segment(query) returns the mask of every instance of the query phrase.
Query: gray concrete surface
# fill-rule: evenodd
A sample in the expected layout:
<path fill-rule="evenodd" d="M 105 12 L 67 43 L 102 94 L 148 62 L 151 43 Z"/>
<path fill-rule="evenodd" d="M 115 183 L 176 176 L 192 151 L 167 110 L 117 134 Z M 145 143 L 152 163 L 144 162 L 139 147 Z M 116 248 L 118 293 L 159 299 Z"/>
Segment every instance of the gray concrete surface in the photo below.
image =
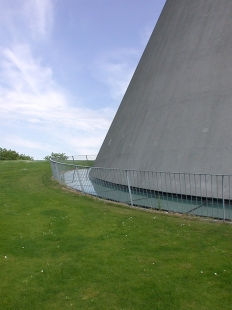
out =
<path fill-rule="evenodd" d="M 173 172 L 222 174 L 232 174 L 232 0 L 167 0 L 160 17 L 130 83 L 119 108 L 97 157 L 94 166 L 127 169 Z"/>

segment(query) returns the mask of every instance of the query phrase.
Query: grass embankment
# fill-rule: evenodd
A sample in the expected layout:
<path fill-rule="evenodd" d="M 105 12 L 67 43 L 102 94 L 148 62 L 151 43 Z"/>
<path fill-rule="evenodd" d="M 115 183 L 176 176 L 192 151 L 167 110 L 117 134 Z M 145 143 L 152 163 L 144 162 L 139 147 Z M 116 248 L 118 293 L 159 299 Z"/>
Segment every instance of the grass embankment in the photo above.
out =
<path fill-rule="evenodd" d="M 151 213 L 101 201 L 67 191 L 51 180 L 51 173 L 49 162 L 10 162 L 0 161 L 0 309 L 97 309 L 101 310 L 126 309 L 172 309 L 231 309 L 232 299 L 231 289 L 232 285 L 232 226 L 219 222 L 207 222 L 202 220 L 158 213 Z"/>

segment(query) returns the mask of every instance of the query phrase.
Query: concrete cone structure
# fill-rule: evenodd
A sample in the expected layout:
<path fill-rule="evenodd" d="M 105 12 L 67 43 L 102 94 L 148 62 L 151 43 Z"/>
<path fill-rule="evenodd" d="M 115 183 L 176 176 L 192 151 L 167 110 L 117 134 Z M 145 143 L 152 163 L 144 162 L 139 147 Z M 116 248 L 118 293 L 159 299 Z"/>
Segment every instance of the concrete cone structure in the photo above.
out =
<path fill-rule="evenodd" d="M 101 148 L 95 162 L 95 167 L 172 172 L 222 174 L 232 174 L 232 0 L 167 0 L 160 17 L 143 54 Z"/>

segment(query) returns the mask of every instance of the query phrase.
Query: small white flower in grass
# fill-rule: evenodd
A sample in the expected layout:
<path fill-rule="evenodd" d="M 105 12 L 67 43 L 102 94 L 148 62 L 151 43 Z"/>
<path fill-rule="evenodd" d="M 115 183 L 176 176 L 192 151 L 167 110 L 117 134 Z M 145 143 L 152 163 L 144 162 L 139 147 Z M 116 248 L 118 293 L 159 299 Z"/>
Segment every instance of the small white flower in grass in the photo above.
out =
<path fill-rule="evenodd" d="M 216 277 L 217 275 L 217 273 L 213 273 L 215 274 Z"/>
<path fill-rule="evenodd" d="M 43 270 L 41 270 L 41 273 L 43 273 Z"/>
<path fill-rule="evenodd" d="M 203 271 L 200 272 L 203 273 Z"/>
<path fill-rule="evenodd" d="M 24 245 L 22 248 L 24 249 Z"/>
<path fill-rule="evenodd" d="M 7 256 L 5 256 L 5 259 L 7 259 Z"/>

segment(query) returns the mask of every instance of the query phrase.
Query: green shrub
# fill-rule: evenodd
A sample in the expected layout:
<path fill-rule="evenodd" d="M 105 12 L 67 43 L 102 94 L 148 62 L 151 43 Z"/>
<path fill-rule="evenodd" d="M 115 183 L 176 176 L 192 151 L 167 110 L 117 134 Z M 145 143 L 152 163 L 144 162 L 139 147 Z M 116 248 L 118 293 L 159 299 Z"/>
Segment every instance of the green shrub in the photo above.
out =
<path fill-rule="evenodd" d="M 0 160 L 33 160 L 33 157 L 31 157 L 27 155 L 23 154 L 19 154 L 19 153 L 15 151 L 10 149 L 8 150 L 5 148 L 0 148 Z"/>

